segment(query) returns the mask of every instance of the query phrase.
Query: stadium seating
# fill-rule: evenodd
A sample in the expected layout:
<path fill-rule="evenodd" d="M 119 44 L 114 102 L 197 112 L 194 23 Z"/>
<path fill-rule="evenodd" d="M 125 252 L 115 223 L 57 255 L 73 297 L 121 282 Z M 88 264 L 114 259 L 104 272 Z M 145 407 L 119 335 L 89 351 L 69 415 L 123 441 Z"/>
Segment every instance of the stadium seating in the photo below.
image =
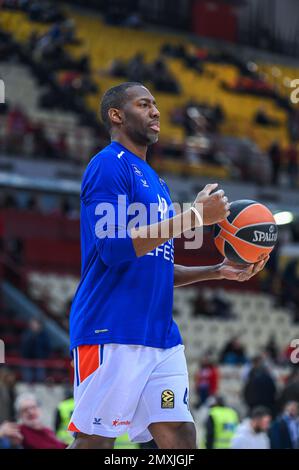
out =
<path fill-rule="evenodd" d="M 287 127 L 287 113 L 276 105 L 271 98 L 260 97 L 247 94 L 235 94 L 223 89 L 222 83 L 233 85 L 239 74 L 237 67 L 229 64 L 205 63 L 202 75 L 198 74 L 195 70 L 186 68 L 180 59 L 168 59 L 167 62 L 171 70 L 179 81 L 183 91 L 179 96 L 174 96 L 163 93 L 155 93 L 161 113 L 161 139 L 170 139 L 176 142 L 183 142 L 183 129 L 170 122 L 170 114 L 173 109 L 183 105 L 186 101 L 192 98 L 212 105 L 219 104 L 223 107 L 226 117 L 221 127 L 221 132 L 228 135 L 245 137 L 249 137 L 258 143 L 262 150 L 266 150 L 273 140 L 273 135 L 279 140 L 284 148 L 289 142 Z M 120 57 L 126 61 L 131 58 L 142 49 L 148 62 L 156 58 L 163 44 L 183 44 L 188 48 L 192 47 L 186 38 L 179 38 L 171 34 L 114 27 L 104 24 L 100 16 L 92 16 L 88 14 L 68 9 L 69 17 L 75 19 L 77 34 L 81 41 L 80 45 L 70 45 L 65 48 L 75 57 L 79 57 L 86 53 L 90 59 L 93 79 L 102 91 L 124 80 L 115 78 L 102 73 L 109 65 L 114 58 Z M 23 13 L 4 11 L 0 24 L 13 34 L 18 40 L 23 41 L 27 40 L 32 32 L 32 24 Z M 253 119 L 261 105 L 270 117 L 279 121 L 278 127 L 270 126 L 266 128 L 253 123 Z M 273 85 L 273 78 L 271 72 L 273 65 L 258 64 L 258 69 L 269 84 Z M 298 70 L 294 68 L 279 66 L 281 80 L 298 76 Z M 98 112 L 98 95 L 89 95 L 85 98 L 91 109 Z M 44 24 L 34 23 L 34 30 L 40 33 L 48 29 Z M 288 92 L 288 88 L 279 83 L 279 89 L 284 96 Z"/>
<path fill-rule="evenodd" d="M 286 121 L 286 114 L 274 105 L 270 99 L 261 98 L 248 95 L 236 95 L 221 89 L 221 81 L 231 83 L 238 77 L 238 71 L 235 66 L 209 63 L 204 66 L 204 72 L 201 76 L 194 70 L 186 68 L 179 59 L 169 59 L 168 64 L 180 82 L 183 92 L 181 96 L 168 96 L 163 94 L 155 93 L 161 112 L 161 137 L 171 137 L 180 141 L 182 137 L 182 131 L 170 123 L 168 118 L 172 109 L 181 105 L 189 99 L 194 98 L 202 102 L 206 102 L 212 105 L 221 104 L 227 117 L 227 123 L 223 124 L 222 132 L 238 136 L 247 135 L 249 128 L 253 138 L 265 149 L 270 143 L 273 138 L 273 128 L 265 130 L 252 123 L 253 117 L 262 104 L 271 117 L 277 118 L 283 125 L 274 131 L 284 146 L 289 142 L 285 125 Z M 137 31 L 126 29 L 113 28 L 103 24 L 100 18 L 91 18 L 71 13 L 75 20 L 80 37 L 84 39 L 87 51 L 91 58 L 92 66 L 95 72 L 108 66 L 113 57 L 131 58 L 134 54 L 142 49 L 145 53 L 148 62 L 158 55 L 161 45 L 166 42 L 175 45 L 178 41 L 174 36 L 148 32 Z M 106 77 L 97 79 L 102 90 L 118 82 L 113 78 Z M 91 96 L 90 103 L 95 110 L 98 105 L 97 97 Z M 80 49 L 70 46 L 78 54 Z M 181 44 L 188 44 L 184 39 Z M 104 40 L 109 36 L 109 42 Z"/>
<path fill-rule="evenodd" d="M 232 303 L 233 311 L 237 317 L 231 320 L 207 319 L 199 316 L 195 318 L 192 315 L 192 300 L 196 295 L 196 288 L 185 288 L 183 289 L 175 290 L 175 310 L 177 313 L 176 320 L 179 325 L 183 335 L 186 339 L 186 350 L 187 356 L 190 362 L 197 361 L 200 356 L 206 351 L 211 348 L 215 353 L 219 352 L 226 342 L 235 335 L 239 336 L 244 344 L 250 356 L 258 354 L 268 341 L 270 335 L 273 333 L 276 338 L 278 346 L 282 348 L 287 346 L 288 342 L 296 336 L 292 322 L 287 310 L 282 308 L 278 309 L 273 308 L 271 297 L 265 294 L 250 293 L 224 290 L 222 295 Z M 213 291 L 204 289 L 209 293 Z"/>
<path fill-rule="evenodd" d="M 74 295 L 79 281 L 79 279 L 73 276 L 65 275 L 58 275 L 33 271 L 28 274 L 28 291 L 33 300 L 42 301 L 46 303 L 50 312 L 56 316 L 65 317 L 67 312 L 68 306 Z"/>
<path fill-rule="evenodd" d="M 51 142 L 55 142 L 61 133 L 65 133 L 67 140 L 70 155 L 77 157 L 83 162 L 91 153 L 95 148 L 94 136 L 90 128 L 78 124 L 78 118 L 74 113 L 65 111 L 52 109 L 50 110 L 42 109 L 39 105 L 39 100 L 45 88 L 38 83 L 28 68 L 22 64 L 16 64 L 8 62 L 1 62 L 0 73 L 0 77 L 4 80 L 6 87 L 6 96 L 9 97 L 9 102 L 12 107 L 16 106 L 21 107 L 32 124 L 44 126 L 46 136 Z M 6 128 L 4 118 L 1 118 L 0 137 L 5 135 Z"/>

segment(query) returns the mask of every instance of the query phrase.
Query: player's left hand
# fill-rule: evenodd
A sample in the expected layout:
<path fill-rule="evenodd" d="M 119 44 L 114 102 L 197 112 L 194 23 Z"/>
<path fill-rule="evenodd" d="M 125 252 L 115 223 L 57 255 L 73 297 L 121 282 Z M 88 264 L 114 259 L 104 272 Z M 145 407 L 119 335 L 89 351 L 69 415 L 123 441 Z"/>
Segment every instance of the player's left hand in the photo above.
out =
<path fill-rule="evenodd" d="M 221 277 L 225 279 L 238 281 L 243 282 L 248 280 L 262 270 L 269 259 L 269 255 L 258 263 L 246 265 L 238 264 L 229 261 L 226 257 L 221 264 L 219 268 L 220 269 Z"/>

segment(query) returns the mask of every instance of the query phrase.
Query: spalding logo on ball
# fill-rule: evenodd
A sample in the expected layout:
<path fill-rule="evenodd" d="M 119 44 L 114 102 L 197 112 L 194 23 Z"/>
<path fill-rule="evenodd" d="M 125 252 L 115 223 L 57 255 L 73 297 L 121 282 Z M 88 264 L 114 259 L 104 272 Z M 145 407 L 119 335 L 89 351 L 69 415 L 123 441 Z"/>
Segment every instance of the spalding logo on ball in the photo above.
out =
<path fill-rule="evenodd" d="M 230 203 L 230 215 L 218 224 L 215 224 L 214 235 L 215 244 L 220 253 L 231 261 L 241 264 L 255 263 L 265 258 L 273 249 L 277 240 L 278 234 L 277 226 L 274 218 L 270 210 L 265 206 L 255 201 L 249 200 L 240 200 Z"/>

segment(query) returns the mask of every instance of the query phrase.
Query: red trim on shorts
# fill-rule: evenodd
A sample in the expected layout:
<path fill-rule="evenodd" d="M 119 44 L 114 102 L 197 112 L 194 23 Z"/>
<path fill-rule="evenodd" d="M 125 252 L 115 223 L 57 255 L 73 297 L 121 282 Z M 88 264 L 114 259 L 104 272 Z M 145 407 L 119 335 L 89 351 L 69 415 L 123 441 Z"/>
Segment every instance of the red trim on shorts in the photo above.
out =
<path fill-rule="evenodd" d="M 82 432 L 75 426 L 76 425 L 72 422 L 71 421 L 68 427 L 68 430 L 72 432 Z"/>
<path fill-rule="evenodd" d="M 82 382 L 96 370 L 99 368 L 99 345 L 82 345 L 78 347 L 78 366 L 79 370 L 80 382 Z"/>

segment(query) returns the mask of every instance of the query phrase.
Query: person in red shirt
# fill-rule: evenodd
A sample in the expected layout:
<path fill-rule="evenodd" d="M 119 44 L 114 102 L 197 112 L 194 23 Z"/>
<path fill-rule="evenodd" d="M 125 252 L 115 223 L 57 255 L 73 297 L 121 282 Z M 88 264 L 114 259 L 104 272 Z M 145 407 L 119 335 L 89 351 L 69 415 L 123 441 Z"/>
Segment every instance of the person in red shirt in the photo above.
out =
<path fill-rule="evenodd" d="M 196 390 L 198 397 L 198 407 L 204 404 L 209 396 L 217 394 L 219 378 L 218 368 L 209 357 L 204 357 L 199 364 L 199 368 L 195 375 L 195 384 Z"/>
<path fill-rule="evenodd" d="M 23 449 L 62 449 L 66 448 L 66 444 L 56 438 L 54 431 L 44 425 L 42 421 L 42 411 L 35 396 L 30 394 L 22 394 L 17 399 L 15 405 L 19 423 L 19 429 L 23 437 L 22 443 Z"/>

